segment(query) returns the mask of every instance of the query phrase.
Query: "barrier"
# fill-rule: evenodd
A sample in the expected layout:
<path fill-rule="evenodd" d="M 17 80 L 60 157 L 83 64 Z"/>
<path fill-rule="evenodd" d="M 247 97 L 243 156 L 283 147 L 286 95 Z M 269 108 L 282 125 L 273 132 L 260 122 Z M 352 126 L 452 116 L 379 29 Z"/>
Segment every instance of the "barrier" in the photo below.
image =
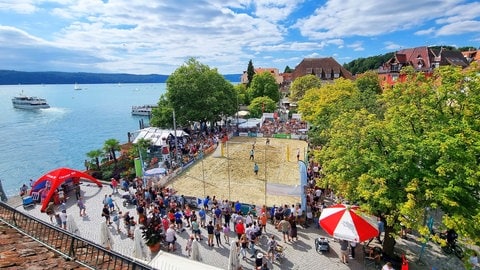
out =
<path fill-rule="evenodd" d="M 87 267 L 93 269 L 143 270 L 144 269 L 152 269 L 152 267 L 113 251 L 107 249 L 95 243 L 63 230 L 43 221 L 27 215 L 0 201 L 0 221 L 15 229 L 23 234 L 28 236 L 54 251 L 69 259 Z"/>

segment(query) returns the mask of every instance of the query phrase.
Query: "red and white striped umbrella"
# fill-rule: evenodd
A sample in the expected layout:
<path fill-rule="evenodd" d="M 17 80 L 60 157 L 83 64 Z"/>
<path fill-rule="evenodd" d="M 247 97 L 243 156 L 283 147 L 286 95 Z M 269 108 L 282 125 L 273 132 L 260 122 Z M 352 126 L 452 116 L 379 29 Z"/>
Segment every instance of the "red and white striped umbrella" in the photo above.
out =
<path fill-rule="evenodd" d="M 319 225 L 329 234 L 335 238 L 349 241 L 362 242 L 377 236 L 378 234 L 378 226 L 374 220 L 360 212 L 358 206 L 353 206 L 341 204 L 337 204 L 327 208 L 324 208 L 319 219 Z"/>

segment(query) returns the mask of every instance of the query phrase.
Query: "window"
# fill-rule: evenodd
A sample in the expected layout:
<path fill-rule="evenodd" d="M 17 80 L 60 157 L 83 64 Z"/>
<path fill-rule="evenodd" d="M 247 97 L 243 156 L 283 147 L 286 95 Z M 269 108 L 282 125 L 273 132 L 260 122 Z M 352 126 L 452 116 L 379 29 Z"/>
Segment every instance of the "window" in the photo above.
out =
<path fill-rule="evenodd" d="M 334 78 L 339 78 L 340 76 L 340 74 L 338 73 L 334 73 Z"/>
<path fill-rule="evenodd" d="M 306 68 L 306 74 L 312 74 L 312 68 Z"/>

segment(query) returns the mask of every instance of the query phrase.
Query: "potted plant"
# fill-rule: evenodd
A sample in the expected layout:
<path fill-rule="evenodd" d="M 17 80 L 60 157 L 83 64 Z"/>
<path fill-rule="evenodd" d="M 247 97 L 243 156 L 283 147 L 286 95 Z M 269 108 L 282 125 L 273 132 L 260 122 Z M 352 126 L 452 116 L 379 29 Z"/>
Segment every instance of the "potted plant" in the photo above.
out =
<path fill-rule="evenodd" d="M 146 224 L 141 227 L 142 231 L 142 236 L 145 241 L 146 245 L 149 246 L 150 249 L 152 253 L 157 252 L 160 250 L 160 246 L 162 238 L 163 238 L 162 231 L 162 222 L 161 218 L 157 215 L 154 215 L 154 216 L 148 219 L 147 218 Z"/>

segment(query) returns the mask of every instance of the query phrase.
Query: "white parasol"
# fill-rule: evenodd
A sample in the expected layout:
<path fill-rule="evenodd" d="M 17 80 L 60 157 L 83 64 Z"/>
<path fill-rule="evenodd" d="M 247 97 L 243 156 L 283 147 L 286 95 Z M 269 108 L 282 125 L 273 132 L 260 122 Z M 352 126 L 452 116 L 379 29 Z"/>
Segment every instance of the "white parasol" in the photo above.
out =
<path fill-rule="evenodd" d="M 202 260 L 199 249 L 199 242 L 197 240 L 193 240 L 192 244 L 192 248 L 191 259 L 196 261 L 200 261 Z"/>
<path fill-rule="evenodd" d="M 133 253 L 133 257 L 144 260 L 147 260 L 148 254 L 148 253 L 145 246 L 144 240 L 142 236 L 142 232 L 139 226 L 137 226 L 134 231 L 134 242 Z"/>
<path fill-rule="evenodd" d="M 238 249 L 237 242 L 235 241 L 233 241 L 230 246 L 230 250 L 228 262 L 228 270 L 237 270 L 240 266 L 240 262 L 238 254 Z"/>
<path fill-rule="evenodd" d="M 80 233 L 80 232 L 72 214 L 68 214 L 67 216 L 66 223 L 66 230 L 71 233 L 79 235 Z"/>
<path fill-rule="evenodd" d="M 165 168 L 161 168 L 159 167 L 160 168 L 155 168 L 148 170 L 147 169 L 144 173 L 145 176 L 153 176 L 164 175 L 166 173 L 166 169 Z"/>
<path fill-rule="evenodd" d="M 100 239 L 101 245 L 107 249 L 112 249 L 113 245 L 113 239 L 108 227 L 106 221 L 102 221 L 100 225 Z"/>

